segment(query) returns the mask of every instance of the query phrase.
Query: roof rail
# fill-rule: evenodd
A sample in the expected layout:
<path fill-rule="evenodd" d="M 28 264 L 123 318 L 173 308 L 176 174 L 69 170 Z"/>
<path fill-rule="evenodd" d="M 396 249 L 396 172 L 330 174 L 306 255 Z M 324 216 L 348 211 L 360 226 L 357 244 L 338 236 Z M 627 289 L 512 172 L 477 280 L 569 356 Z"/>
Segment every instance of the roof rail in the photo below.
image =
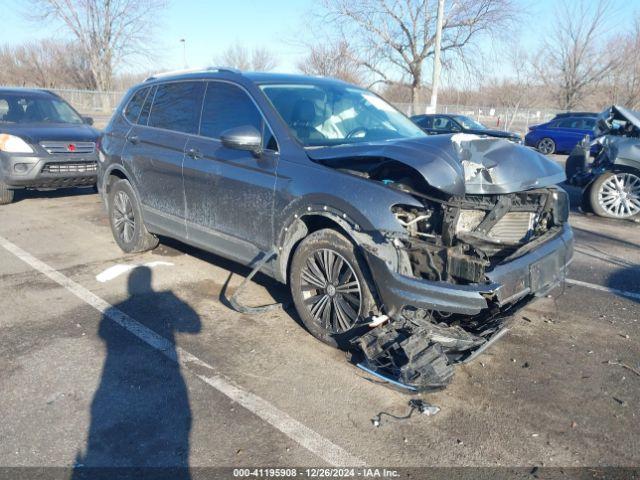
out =
<path fill-rule="evenodd" d="M 213 72 L 241 74 L 240 70 L 234 68 L 221 66 L 212 66 L 204 68 L 200 68 L 182 69 L 170 71 L 162 72 L 155 74 L 149 77 L 144 80 L 145 82 L 165 77 L 178 75 L 183 74 L 205 72 Z"/>

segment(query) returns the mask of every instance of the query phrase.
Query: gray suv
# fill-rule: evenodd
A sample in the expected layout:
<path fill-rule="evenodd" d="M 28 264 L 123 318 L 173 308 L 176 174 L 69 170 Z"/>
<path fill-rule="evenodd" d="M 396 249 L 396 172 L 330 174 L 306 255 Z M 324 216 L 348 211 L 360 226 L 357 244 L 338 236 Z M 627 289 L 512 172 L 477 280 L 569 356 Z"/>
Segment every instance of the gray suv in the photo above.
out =
<path fill-rule="evenodd" d="M 158 75 L 131 89 L 112 118 L 102 137 L 99 167 L 99 189 L 105 201 L 116 243 L 126 252 L 139 252 L 156 247 L 159 234 L 174 238 L 249 266 L 261 266 L 263 272 L 290 286 L 295 307 L 306 328 L 321 341 L 352 351 L 355 363 L 374 374 L 409 390 L 443 387 L 450 381 L 454 364 L 470 360 L 504 333 L 510 314 L 536 296 L 543 295 L 562 281 L 573 250 L 573 237 L 568 218 L 567 194 L 555 185 L 565 179 L 562 168 L 536 152 L 507 141 L 464 134 L 428 136 L 401 113 L 370 91 L 336 80 L 279 74 L 245 73 L 220 68 L 193 72 Z"/>

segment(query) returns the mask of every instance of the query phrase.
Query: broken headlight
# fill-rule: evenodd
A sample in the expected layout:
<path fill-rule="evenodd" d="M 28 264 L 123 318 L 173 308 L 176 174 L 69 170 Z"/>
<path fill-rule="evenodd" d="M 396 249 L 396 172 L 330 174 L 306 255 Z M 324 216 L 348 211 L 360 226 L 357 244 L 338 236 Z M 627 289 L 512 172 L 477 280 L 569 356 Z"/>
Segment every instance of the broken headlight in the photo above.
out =
<path fill-rule="evenodd" d="M 434 238 L 433 229 L 433 210 L 423 209 L 414 207 L 401 205 L 396 205 L 392 207 L 392 211 L 395 216 L 397 221 L 402 225 L 409 235 L 413 237 L 430 238 Z"/>

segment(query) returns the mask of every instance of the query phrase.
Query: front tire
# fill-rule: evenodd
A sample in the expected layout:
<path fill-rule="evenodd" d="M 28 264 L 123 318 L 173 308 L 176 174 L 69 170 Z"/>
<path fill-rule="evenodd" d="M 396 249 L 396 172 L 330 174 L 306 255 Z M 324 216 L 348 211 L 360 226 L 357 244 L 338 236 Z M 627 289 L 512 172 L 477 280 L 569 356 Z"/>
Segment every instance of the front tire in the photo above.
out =
<path fill-rule="evenodd" d="M 0 183 L 0 205 L 4 205 L 12 203 L 12 202 L 14 198 L 14 190 L 9 189 L 8 186 L 1 182 Z"/>
<path fill-rule="evenodd" d="M 590 203 L 593 210 L 597 215 L 610 218 L 627 219 L 640 214 L 640 174 L 628 172 L 606 172 L 598 177 L 591 186 L 590 195 Z"/>
<path fill-rule="evenodd" d="M 546 155 L 550 155 L 556 152 L 556 144 L 551 138 L 545 137 L 538 142 L 537 147 L 538 151 Z"/>
<path fill-rule="evenodd" d="M 350 241 L 338 232 L 330 229 L 324 229 L 312 233 L 301 242 L 294 255 L 291 266 L 289 284 L 296 309 L 304 325 L 311 334 L 321 341 L 335 347 L 347 348 L 351 340 L 358 337 L 369 329 L 362 321 L 370 316 L 375 306 L 375 302 L 370 289 L 368 270 L 364 260 Z"/>
<path fill-rule="evenodd" d="M 119 247 L 126 253 L 133 253 L 142 252 L 153 249 L 158 245 L 159 241 L 157 237 L 149 233 L 145 227 L 139 202 L 131 185 L 127 180 L 119 180 L 112 185 L 109 194 L 109 216 L 112 233 Z"/>

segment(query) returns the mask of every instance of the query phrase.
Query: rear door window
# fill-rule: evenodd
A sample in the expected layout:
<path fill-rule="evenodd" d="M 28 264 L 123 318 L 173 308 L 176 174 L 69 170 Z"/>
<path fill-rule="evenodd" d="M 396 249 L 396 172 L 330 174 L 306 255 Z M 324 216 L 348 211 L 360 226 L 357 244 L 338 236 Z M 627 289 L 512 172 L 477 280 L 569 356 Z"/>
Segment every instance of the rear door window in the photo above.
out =
<path fill-rule="evenodd" d="M 595 119 L 583 119 L 580 128 L 585 129 L 593 129 L 595 126 Z"/>
<path fill-rule="evenodd" d="M 158 85 L 149 116 L 148 126 L 192 134 L 197 134 L 205 86 L 205 82 L 177 82 Z"/>
<path fill-rule="evenodd" d="M 575 128 L 577 127 L 577 123 L 576 119 L 572 118 L 571 118 L 560 121 L 558 125 L 559 128 Z"/>
<path fill-rule="evenodd" d="M 202 117 L 200 129 L 200 135 L 211 138 L 218 139 L 225 130 L 243 126 L 252 126 L 262 132 L 262 116 L 249 96 L 239 87 L 224 82 L 208 82 L 202 113 Z"/>

